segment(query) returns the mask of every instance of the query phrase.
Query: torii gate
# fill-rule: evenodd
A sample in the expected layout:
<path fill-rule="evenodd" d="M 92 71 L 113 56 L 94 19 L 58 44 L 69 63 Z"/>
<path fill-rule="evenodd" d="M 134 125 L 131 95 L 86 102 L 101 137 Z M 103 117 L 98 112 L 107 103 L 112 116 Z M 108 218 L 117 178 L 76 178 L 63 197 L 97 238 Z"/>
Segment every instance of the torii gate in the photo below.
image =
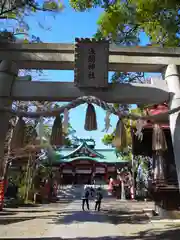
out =
<path fill-rule="evenodd" d="M 81 96 L 91 95 L 110 103 L 145 104 L 155 104 L 168 102 L 170 110 L 180 107 L 180 80 L 179 76 L 180 54 L 180 48 L 164 48 L 142 47 L 109 47 L 108 41 L 98 41 L 87 39 L 76 39 L 76 45 L 70 44 L 51 44 L 47 43 L 35 44 L 31 44 L 1 43 L 0 48 L 0 108 L 1 112 L 0 119 L 0 166 L 2 166 L 4 151 L 4 146 L 5 138 L 8 128 L 8 121 L 11 115 L 2 109 L 10 108 L 13 100 L 35 101 L 71 101 Z M 75 70 L 75 79 L 74 83 L 64 82 L 52 82 L 24 81 L 19 79 L 16 82 L 18 69 L 28 69 Z M 160 72 L 163 74 L 165 81 L 155 80 L 153 84 L 112 84 L 108 83 L 108 71 L 137 72 Z M 180 153 L 180 119 L 179 111 L 174 112 L 169 118 L 176 165 L 179 185 L 180 183 L 180 163 L 179 159 Z"/>

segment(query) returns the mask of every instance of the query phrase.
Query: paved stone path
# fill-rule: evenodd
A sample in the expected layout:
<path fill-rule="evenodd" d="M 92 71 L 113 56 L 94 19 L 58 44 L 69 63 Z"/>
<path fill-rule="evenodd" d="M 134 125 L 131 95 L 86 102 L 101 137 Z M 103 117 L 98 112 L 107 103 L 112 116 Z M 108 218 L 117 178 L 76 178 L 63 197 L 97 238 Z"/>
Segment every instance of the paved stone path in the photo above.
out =
<path fill-rule="evenodd" d="M 144 208 L 152 207 L 152 203 L 147 203 L 115 201 L 109 200 L 105 200 L 100 213 L 94 211 L 94 202 L 91 203 L 91 210 L 83 212 L 81 210 L 81 203 L 78 199 L 67 205 L 55 204 L 51 208 L 46 207 L 37 209 L 33 212 L 29 211 L 28 213 L 24 210 L 25 213 L 18 213 L 21 221 L 2 225 L 0 220 L 0 239 L 30 239 L 59 240 L 63 239 L 76 240 L 136 240 L 140 239 L 149 240 L 161 239 L 168 240 L 179 240 L 180 232 L 180 224 L 172 221 L 160 221 L 154 222 L 149 220 L 142 210 Z M 29 220 L 22 221 L 24 216 L 29 217 Z"/>

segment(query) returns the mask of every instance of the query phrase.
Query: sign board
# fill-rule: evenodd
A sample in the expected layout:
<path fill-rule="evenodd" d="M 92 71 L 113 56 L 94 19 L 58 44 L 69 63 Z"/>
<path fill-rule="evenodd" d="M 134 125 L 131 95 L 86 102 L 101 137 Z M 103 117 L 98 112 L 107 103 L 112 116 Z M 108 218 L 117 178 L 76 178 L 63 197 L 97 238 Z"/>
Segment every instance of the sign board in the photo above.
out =
<path fill-rule="evenodd" d="M 91 174 L 92 172 L 92 170 L 90 169 L 76 169 L 76 173 L 79 174 Z"/>
<path fill-rule="evenodd" d="M 74 72 L 75 76 L 74 77 L 75 85 L 78 87 L 88 87 L 103 88 L 107 88 L 108 86 L 108 73 L 109 51 L 109 42 L 105 40 L 103 41 L 99 41 L 87 39 L 76 39 L 75 56 L 75 68 Z"/>
<path fill-rule="evenodd" d="M 115 172 L 116 170 L 116 169 L 113 165 L 112 167 L 108 167 L 108 172 Z"/>
<path fill-rule="evenodd" d="M 96 173 L 105 173 L 105 168 L 101 167 L 97 167 L 96 169 Z"/>
<path fill-rule="evenodd" d="M 85 165 L 92 165 L 92 163 L 90 161 L 86 160 L 77 160 L 77 164 L 75 165 L 79 165 L 77 166 L 82 165 L 82 166 Z"/>
<path fill-rule="evenodd" d="M 71 173 L 72 175 L 72 170 L 70 169 L 63 169 L 62 172 L 67 174 Z"/>

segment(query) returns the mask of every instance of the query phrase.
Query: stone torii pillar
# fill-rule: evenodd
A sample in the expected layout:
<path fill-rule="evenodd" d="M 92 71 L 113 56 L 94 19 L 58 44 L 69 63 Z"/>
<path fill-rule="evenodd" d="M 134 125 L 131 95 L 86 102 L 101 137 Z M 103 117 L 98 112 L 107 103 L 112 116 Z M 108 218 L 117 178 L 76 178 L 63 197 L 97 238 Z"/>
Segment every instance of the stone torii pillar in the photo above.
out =
<path fill-rule="evenodd" d="M 180 79 L 179 70 L 177 66 L 173 64 L 169 64 L 171 65 L 168 65 L 166 70 L 165 73 L 165 79 L 167 83 L 169 90 L 170 97 L 169 98 L 169 109 L 172 109 L 180 106 Z M 173 147 L 175 160 L 177 175 L 179 187 L 180 190 L 180 111 L 177 112 L 169 116 L 170 128 L 172 140 Z"/>
<path fill-rule="evenodd" d="M 17 67 L 15 63 L 10 61 L 2 61 L 0 64 L 0 108 L 7 107 L 11 107 L 12 103 L 11 94 L 14 81 L 16 78 L 18 71 Z M 11 115 L 6 112 L 2 111 L 2 113 L 0 110 L 0 180 L 3 176 L 4 162 L 4 146 L 8 129 L 10 116 Z"/>

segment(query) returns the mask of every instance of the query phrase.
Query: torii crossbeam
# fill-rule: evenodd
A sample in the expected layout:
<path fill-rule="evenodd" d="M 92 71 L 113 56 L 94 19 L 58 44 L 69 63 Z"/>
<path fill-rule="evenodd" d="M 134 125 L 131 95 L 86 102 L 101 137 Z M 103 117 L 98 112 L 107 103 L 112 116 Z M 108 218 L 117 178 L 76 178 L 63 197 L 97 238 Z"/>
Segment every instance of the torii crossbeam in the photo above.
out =
<path fill-rule="evenodd" d="M 0 61 L 2 61 L 0 65 L 0 109 L 10 107 L 13 100 L 36 100 L 59 101 L 70 101 L 78 97 L 85 95 L 93 95 L 107 102 L 149 104 L 160 103 L 166 101 L 169 105 L 170 109 L 176 108 L 180 106 L 180 80 L 179 76 L 180 56 L 180 48 L 164 48 L 142 47 L 112 47 L 105 41 L 95 42 L 97 41 L 87 39 L 83 40 L 79 39 L 75 45 L 69 44 L 45 44 L 5 44 L 1 43 L 0 50 Z M 75 70 L 75 83 L 49 82 L 32 82 L 17 80 L 17 75 L 18 69 L 44 69 L 71 70 Z M 165 73 L 165 81 L 158 81 L 154 84 L 108 84 L 108 71 L 137 72 L 158 72 Z M 180 122 L 179 111 L 170 115 L 169 119 L 174 150 L 179 184 L 180 184 L 180 163 L 179 159 L 180 153 Z M 1 161 L 0 168 L 0 173 L 2 173 L 3 166 L 4 146 L 5 138 L 8 128 L 8 122 L 10 115 L 3 111 L 0 116 L 0 124 L 1 128 L 0 135 L 0 157 Z"/>

